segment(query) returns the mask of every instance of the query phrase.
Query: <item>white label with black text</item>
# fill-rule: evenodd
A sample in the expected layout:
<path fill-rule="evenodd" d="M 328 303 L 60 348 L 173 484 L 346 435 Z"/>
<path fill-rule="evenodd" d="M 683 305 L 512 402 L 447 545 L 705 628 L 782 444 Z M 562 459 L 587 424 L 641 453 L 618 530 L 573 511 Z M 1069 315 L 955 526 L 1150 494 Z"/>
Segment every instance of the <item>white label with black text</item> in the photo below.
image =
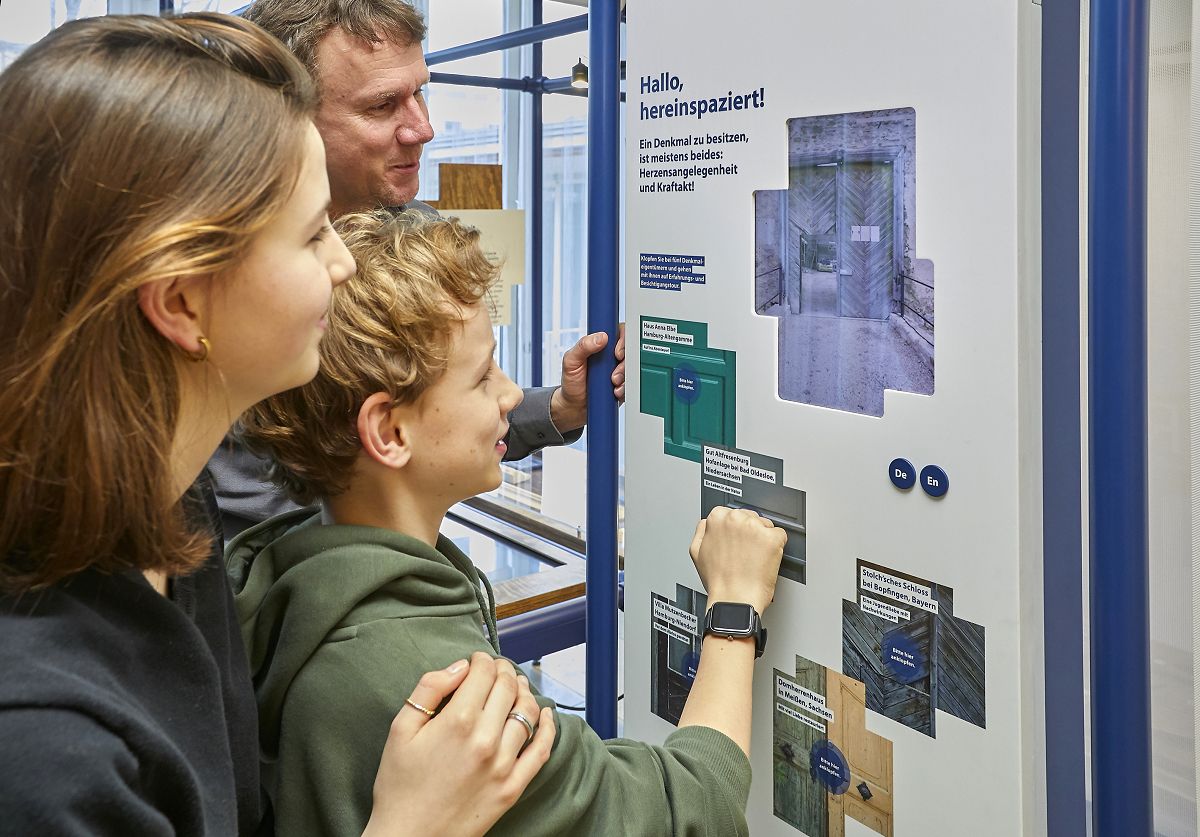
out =
<path fill-rule="evenodd" d="M 897 623 L 902 619 L 907 621 L 912 618 L 909 610 L 891 605 L 864 595 L 860 595 L 860 606 L 863 612 Z"/>
<path fill-rule="evenodd" d="M 901 603 L 938 614 L 938 602 L 932 598 L 932 589 L 928 586 L 907 580 L 863 566 L 860 570 L 860 588 L 865 591 L 881 595 Z"/>
<path fill-rule="evenodd" d="M 823 734 L 827 732 L 827 728 L 825 724 L 816 720 L 812 719 L 796 710 L 782 703 L 776 703 L 776 710 L 794 719 L 812 727 Z"/>
<path fill-rule="evenodd" d="M 779 679 L 777 687 L 777 697 L 794 703 L 809 712 L 830 722 L 834 721 L 834 715 L 826 706 L 824 697 L 786 680 Z"/>
<path fill-rule="evenodd" d="M 696 616 L 665 601 L 655 599 L 653 603 L 653 614 L 655 619 L 668 623 L 683 631 L 694 635 L 698 634 Z"/>
<path fill-rule="evenodd" d="M 692 335 L 680 333 L 676 324 L 650 320 L 643 320 L 642 325 L 642 338 L 644 342 L 648 340 L 690 346 L 694 345 L 694 339 Z"/>

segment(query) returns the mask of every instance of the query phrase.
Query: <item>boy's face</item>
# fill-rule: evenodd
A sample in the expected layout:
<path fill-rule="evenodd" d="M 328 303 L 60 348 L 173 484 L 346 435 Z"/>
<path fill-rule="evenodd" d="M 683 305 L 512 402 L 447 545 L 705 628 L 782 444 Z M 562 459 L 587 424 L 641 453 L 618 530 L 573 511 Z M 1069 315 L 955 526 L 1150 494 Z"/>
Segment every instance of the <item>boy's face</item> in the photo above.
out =
<path fill-rule="evenodd" d="M 487 309 L 478 304 L 464 309 L 462 325 L 452 337 L 446 371 L 418 400 L 414 419 L 409 425 L 413 454 L 405 470 L 419 481 L 422 489 L 447 502 L 447 506 L 497 487 L 501 484 L 500 463 L 507 449 L 503 441 L 508 432 L 508 414 L 522 401 L 523 393 L 504 373 L 494 361 L 495 341 Z"/>

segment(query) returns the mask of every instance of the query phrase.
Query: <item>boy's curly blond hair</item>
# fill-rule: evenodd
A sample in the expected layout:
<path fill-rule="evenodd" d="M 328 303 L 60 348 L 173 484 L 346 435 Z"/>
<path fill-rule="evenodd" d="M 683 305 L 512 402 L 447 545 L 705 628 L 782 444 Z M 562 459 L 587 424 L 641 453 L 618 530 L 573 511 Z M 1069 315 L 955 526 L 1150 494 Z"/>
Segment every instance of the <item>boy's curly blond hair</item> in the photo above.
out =
<path fill-rule="evenodd" d="M 255 406 L 242 417 L 241 434 L 251 448 L 272 458 L 271 479 L 302 505 L 345 491 L 361 446 L 356 426 L 359 409 L 368 396 L 385 391 L 395 404 L 413 403 L 445 370 L 454 329 L 462 320 L 462 308 L 482 302 L 500 270 L 481 251 L 478 231 L 451 219 L 434 219 L 411 210 L 399 214 L 384 209 L 344 216 L 334 224 L 357 263 L 356 277 L 334 290 L 328 316 L 329 328 L 320 346 L 321 363 L 317 376 L 308 385 L 271 397 Z"/>

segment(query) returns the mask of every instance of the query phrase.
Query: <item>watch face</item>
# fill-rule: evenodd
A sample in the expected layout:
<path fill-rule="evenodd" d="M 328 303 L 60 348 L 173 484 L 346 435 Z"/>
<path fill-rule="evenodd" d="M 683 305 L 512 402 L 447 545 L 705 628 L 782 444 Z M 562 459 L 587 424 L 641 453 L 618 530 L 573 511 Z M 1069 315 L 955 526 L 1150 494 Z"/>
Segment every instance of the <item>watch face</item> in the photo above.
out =
<path fill-rule="evenodd" d="M 752 629 L 752 620 L 753 610 L 749 604 L 722 602 L 717 602 L 712 606 L 710 624 L 714 629 L 744 632 L 748 634 Z"/>

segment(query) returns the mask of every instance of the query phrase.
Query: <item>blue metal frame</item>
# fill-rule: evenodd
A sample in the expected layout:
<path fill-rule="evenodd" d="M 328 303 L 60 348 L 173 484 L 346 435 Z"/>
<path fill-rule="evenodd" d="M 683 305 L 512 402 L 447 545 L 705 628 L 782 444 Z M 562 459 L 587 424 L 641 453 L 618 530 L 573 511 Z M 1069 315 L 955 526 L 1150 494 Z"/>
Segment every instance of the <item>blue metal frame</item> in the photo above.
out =
<path fill-rule="evenodd" d="M 571 87 L 571 77 L 548 78 L 533 76 L 518 79 L 446 73 L 442 72 L 430 72 L 430 83 L 436 83 L 465 86 L 487 87 L 539 94 L 553 93 L 586 97 L 588 92 Z"/>
<path fill-rule="evenodd" d="M 617 506 L 618 409 L 610 379 L 615 363 L 611 350 L 592 356 L 588 378 L 588 426 L 586 686 L 588 722 L 601 738 L 615 738 L 617 701 Z M 588 212 L 588 332 L 607 331 L 611 346 L 615 345 L 618 319 L 620 168 L 620 0 L 589 0 L 589 19 Z"/>
<path fill-rule="evenodd" d="M 543 311 L 544 299 L 543 276 L 544 265 L 543 242 L 544 228 L 543 205 L 544 181 L 544 154 L 543 105 L 542 92 L 532 90 L 531 103 L 531 133 L 530 198 L 529 207 L 531 230 L 531 270 L 530 289 L 531 321 L 531 387 L 541 387 L 543 382 Z M 542 44 L 539 40 L 532 45 L 532 62 L 531 71 L 534 78 L 543 79 L 543 63 Z M 543 0 L 532 0 L 532 24 L 535 29 L 541 26 L 543 21 Z"/>
<path fill-rule="evenodd" d="M 1091 5 L 1089 117 L 1089 358 L 1092 736 L 1093 832 L 1096 837 L 1126 837 L 1153 834 L 1153 786 L 1151 745 L 1147 504 L 1146 221 L 1148 0 L 1095 0 Z"/>
<path fill-rule="evenodd" d="M 539 658 L 580 644 L 585 641 L 586 604 L 584 599 L 578 598 L 502 619 L 497 621 L 498 637 L 502 653 L 514 662 L 521 663 Z"/>
<path fill-rule="evenodd" d="M 584 14 L 579 16 L 511 32 L 490 38 L 426 54 L 425 61 L 428 66 L 480 55 L 500 50 L 533 44 L 554 38 L 586 31 L 588 27 L 588 15 Z"/>
<path fill-rule="evenodd" d="M 1044 0 L 1042 10 L 1041 76 L 1042 80 L 1041 119 L 1043 550 L 1046 770 L 1054 791 L 1046 793 L 1048 834 L 1058 837 L 1086 837 L 1083 598 L 1080 399 L 1079 122 L 1080 0 Z"/>
<path fill-rule="evenodd" d="M 430 72 L 430 83 L 466 86 L 487 87 L 506 90 L 513 90 L 525 92 L 533 92 L 540 88 L 542 80 L 534 78 L 526 78 L 516 79 L 445 73 L 439 72 Z"/>
<path fill-rule="evenodd" d="M 518 46 L 533 45 L 534 57 L 531 77 L 512 79 L 431 72 L 431 82 L 517 90 L 532 94 L 533 134 L 530 213 L 531 232 L 532 385 L 542 384 L 543 227 L 542 204 L 543 172 L 542 95 L 551 92 L 589 97 L 588 177 L 588 332 L 605 331 L 615 346 L 619 313 L 620 155 L 619 108 L 621 100 L 620 26 L 624 18 L 618 0 L 591 0 L 588 15 L 543 25 L 541 0 L 534 0 L 533 27 L 426 55 L 428 66 Z M 615 738 L 617 699 L 617 613 L 619 602 L 617 558 L 618 458 L 618 406 L 610 386 L 615 359 L 608 350 L 589 360 L 587 435 L 588 441 L 586 647 L 586 720 L 602 738 Z M 589 31 L 590 82 L 588 91 L 573 90 L 569 78 L 549 79 L 542 76 L 541 41 L 585 30 Z"/>

